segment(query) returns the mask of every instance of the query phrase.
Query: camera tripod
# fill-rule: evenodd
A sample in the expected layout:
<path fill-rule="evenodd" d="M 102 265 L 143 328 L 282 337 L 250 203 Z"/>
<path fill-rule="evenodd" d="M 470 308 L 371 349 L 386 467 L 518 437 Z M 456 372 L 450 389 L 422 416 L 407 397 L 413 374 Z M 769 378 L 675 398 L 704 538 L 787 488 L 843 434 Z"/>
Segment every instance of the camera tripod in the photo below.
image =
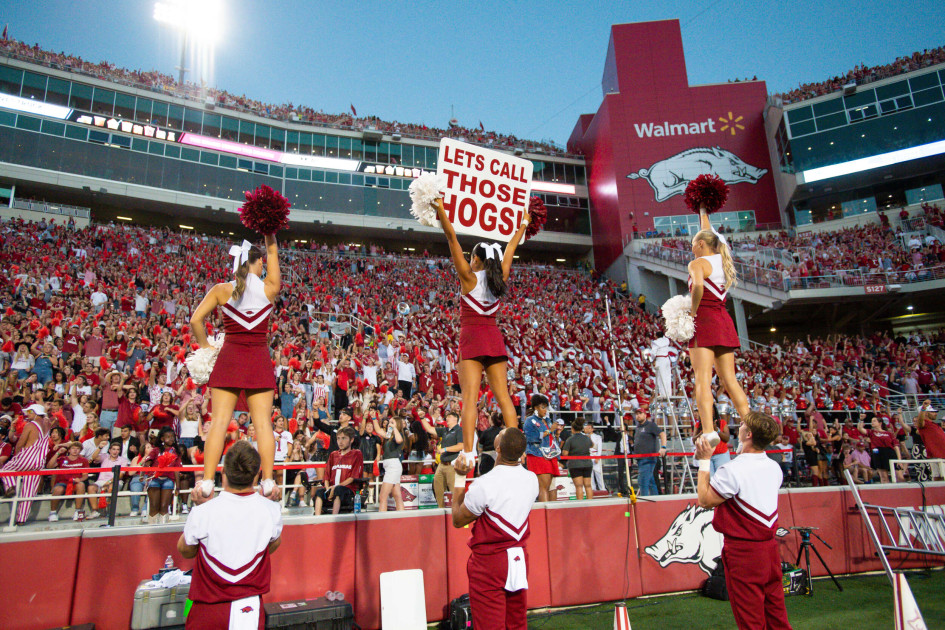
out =
<path fill-rule="evenodd" d="M 810 550 L 812 549 L 831 578 L 839 591 L 843 591 L 842 587 L 810 538 L 812 534 L 822 543 L 828 548 L 832 550 L 832 547 L 822 538 L 812 531 L 820 528 L 814 527 L 790 527 L 798 532 L 801 537 L 801 543 L 795 563 L 796 566 L 800 566 L 800 560 L 803 553 L 805 558 L 807 574 L 807 583 L 806 596 L 813 596 L 813 588 L 810 557 Z"/>

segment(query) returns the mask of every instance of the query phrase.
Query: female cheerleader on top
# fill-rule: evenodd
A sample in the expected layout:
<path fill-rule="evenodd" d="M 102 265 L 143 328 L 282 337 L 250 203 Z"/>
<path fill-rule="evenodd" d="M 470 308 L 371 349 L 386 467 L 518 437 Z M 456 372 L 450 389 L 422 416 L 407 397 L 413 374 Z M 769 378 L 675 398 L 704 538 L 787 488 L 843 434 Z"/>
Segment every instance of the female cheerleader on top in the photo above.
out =
<path fill-rule="evenodd" d="M 496 317 L 501 306 L 500 300 L 505 294 L 515 251 L 521 240 L 530 221 L 530 214 L 526 211 L 521 225 L 513 236 L 503 252 L 500 244 L 481 242 L 475 245 L 467 262 L 454 230 L 444 209 L 441 198 L 435 201 L 438 219 L 448 240 L 451 253 L 461 284 L 459 352 L 458 370 L 463 402 L 461 422 L 463 435 L 463 457 L 471 464 L 474 460 L 478 400 L 483 372 L 501 410 L 506 427 L 518 427 L 518 417 L 508 392 L 507 377 L 507 356 L 505 342 L 496 322 Z"/>
<path fill-rule="evenodd" d="M 714 230 L 704 208 L 700 208 L 700 230 L 692 240 L 692 251 L 695 258 L 688 266 L 689 274 L 688 282 L 692 300 L 691 309 L 695 323 L 695 334 L 688 344 L 691 362 L 695 373 L 695 396 L 706 439 L 714 447 L 720 440 L 713 421 L 713 395 L 711 385 L 713 366 L 740 417 L 744 418 L 750 410 L 747 398 L 735 376 L 734 349 L 740 346 L 735 327 L 725 307 L 728 290 L 737 284 L 736 271 L 728 245 L 723 236 Z"/>
<path fill-rule="evenodd" d="M 227 428 L 231 421 L 240 391 L 244 390 L 261 457 L 260 493 L 278 502 L 282 492 L 273 479 L 275 444 L 271 419 L 275 381 L 268 344 L 269 320 L 281 286 L 277 241 L 274 235 L 266 235 L 266 255 L 246 241 L 240 246 L 234 246 L 229 253 L 234 256 L 235 281 L 215 285 L 196 309 L 190 323 L 195 340 L 203 348 L 209 347 L 204 320 L 218 307 L 222 307 L 225 338 L 209 378 L 212 408 L 210 430 L 205 439 L 203 480 L 191 492 L 194 503 L 202 503 L 212 496 L 216 469 L 222 455 Z M 260 277 L 265 262 L 267 273 L 265 280 Z"/>

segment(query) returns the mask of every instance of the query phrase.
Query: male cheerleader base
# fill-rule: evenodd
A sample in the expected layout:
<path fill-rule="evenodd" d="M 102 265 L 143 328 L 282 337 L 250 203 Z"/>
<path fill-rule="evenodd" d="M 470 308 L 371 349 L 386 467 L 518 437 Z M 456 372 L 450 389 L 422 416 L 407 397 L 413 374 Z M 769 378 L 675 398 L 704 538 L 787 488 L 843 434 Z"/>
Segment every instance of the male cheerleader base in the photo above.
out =
<path fill-rule="evenodd" d="M 538 495 L 538 480 L 536 475 L 522 467 L 519 462 L 525 450 L 526 442 L 524 434 L 518 428 L 505 428 L 496 439 L 497 462 L 492 470 L 474 481 L 466 493 L 465 487 L 468 464 L 461 456 L 454 463 L 456 477 L 452 507 L 453 525 L 458 528 L 473 523 L 472 536 L 468 543 L 472 552 L 467 563 L 470 602 L 474 628 L 482 630 L 527 629 L 527 554 L 525 544 L 530 534 L 529 513 Z"/>

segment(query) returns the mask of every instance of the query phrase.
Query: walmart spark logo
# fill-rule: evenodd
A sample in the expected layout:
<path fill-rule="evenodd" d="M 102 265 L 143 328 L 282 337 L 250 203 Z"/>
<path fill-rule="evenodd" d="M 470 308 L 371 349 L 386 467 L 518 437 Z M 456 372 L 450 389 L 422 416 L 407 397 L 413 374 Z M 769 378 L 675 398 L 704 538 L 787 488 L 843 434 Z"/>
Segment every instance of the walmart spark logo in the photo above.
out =
<path fill-rule="evenodd" d="M 723 132 L 729 129 L 732 136 L 736 135 L 736 129 L 740 130 L 744 130 L 745 128 L 742 124 L 738 124 L 743 120 L 743 116 L 733 117 L 733 112 L 728 112 L 728 118 L 720 117 L 719 120 L 724 125 L 719 130 Z"/>

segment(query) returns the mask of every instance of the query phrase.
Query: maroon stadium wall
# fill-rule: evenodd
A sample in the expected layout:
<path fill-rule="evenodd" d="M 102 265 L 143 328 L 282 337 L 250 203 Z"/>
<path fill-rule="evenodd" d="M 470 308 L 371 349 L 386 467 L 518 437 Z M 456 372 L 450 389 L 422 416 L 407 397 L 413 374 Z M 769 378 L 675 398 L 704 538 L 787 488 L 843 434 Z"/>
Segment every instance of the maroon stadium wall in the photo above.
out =
<path fill-rule="evenodd" d="M 609 499 L 536 506 L 531 515 L 529 608 L 567 606 L 694 589 L 703 583 L 720 550 L 720 538 L 707 526 L 712 514 L 695 507 L 694 497 L 674 495 L 628 505 L 625 501 Z M 284 528 L 282 548 L 273 556 L 272 589 L 265 601 L 321 597 L 328 590 L 342 591 L 354 607 L 356 621 L 364 628 L 380 628 L 379 573 L 406 568 L 423 568 L 428 621 L 445 618 L 449 601 L 468 590 L 465 572 L 470 528 L 454 529 L 446 509 L 426 512 L 348 515 L 332 518 L 295 518 Z M 5 606 L 0 609 L 0 626 L 9 630 L 47 628 L 94 622 L 100 630 L 128 628 L 136 585 L 162 566 L 168 553 L 182 569 L 193 566 L 175 551 L 182 524 L 156 527 L 6 534 L 0 537 L 0 575 L 5 576 Z M 843 488 L 782 490 L 779 507 L 781 558 L 793 563 L 799 544 L 792 525 L 815 526 L 833 549 L 817 546 L 834 573 L 854 573 L 881 569 L 851 494 Z M 945 506 L 945 483 L 931 483 L 922 490 L 904 485 L 860 488 L 867 503 L 898 506 Z M 928 559 L 893 555 L 894 565 L 905 568 L 928 565 Z M 815 558 L 812 566 L 815 577 L 827 574 Z"/>
<path fill-rule="evenodd" d="M 714 172 L 730 185 L 730 195 L 724 211 L 754 210 L 757 223 L 780 222 L 780 218 L 763 117 L 768 92 L 763 80 L 689 87 L 680 26 L 678 20 L 613 25 L 602 82 L 603 100 L 596 114 L 581 116 L 569 140 L 568 148 L 582 153 L 586 158 L 594 240 L 595 262 L 599 271 L 605 271 L 623 251 L 623 241 L 635 229 L 642 233 L 654 228 L 653 217 L 689 213 L 682 199 L 686 183 L 700 173 Z M 705 42 L 706 46 L 725 46 L 724 42 Z"/>

